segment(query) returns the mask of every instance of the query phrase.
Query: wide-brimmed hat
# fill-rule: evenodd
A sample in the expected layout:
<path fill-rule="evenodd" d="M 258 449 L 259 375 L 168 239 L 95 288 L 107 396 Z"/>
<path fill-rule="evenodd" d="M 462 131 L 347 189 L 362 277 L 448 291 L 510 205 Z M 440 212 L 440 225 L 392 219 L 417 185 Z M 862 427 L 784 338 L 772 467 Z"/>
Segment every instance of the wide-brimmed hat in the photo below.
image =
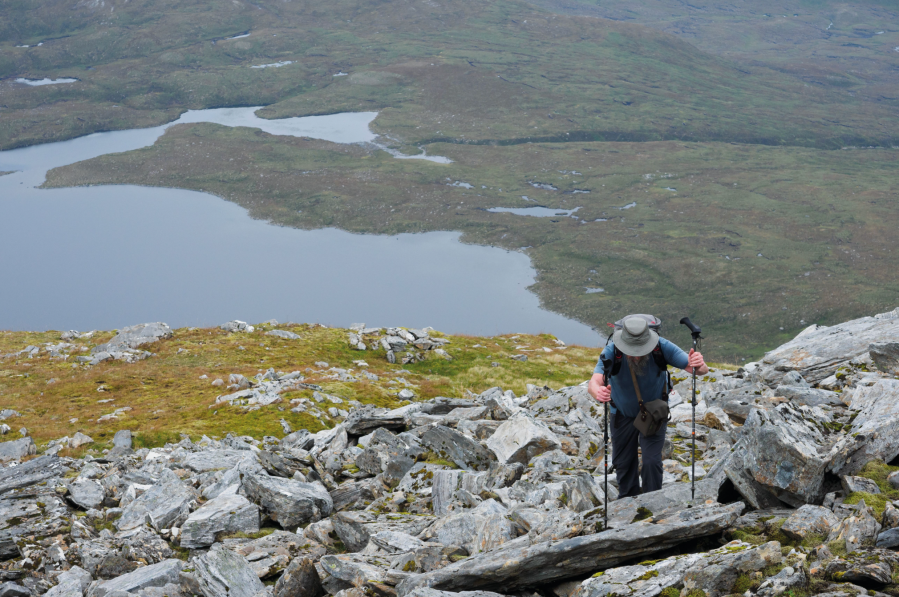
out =
<path fill-rule="evenodd" d="M 614 345 L 624 354 L 629 356 L 638 357 L 646 355 L 652 352 L 658 343 L 659 337 L 656 332 L 650 329 L 646 320 L 638 317 L 632 317 L 625 320 L 620 330 L 615 331 L 613 338 Z"/>

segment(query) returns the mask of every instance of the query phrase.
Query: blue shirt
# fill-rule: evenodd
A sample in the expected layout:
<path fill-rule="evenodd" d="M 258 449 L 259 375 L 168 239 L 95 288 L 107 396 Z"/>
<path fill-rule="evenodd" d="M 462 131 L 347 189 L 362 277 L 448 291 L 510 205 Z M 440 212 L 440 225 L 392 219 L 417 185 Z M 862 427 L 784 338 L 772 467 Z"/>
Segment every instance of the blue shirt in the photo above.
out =
<path fill-rule="evenodd" d="M 604 370 L 602 360 L 605 359 L 611 362 L 614 360 L 614 343 L 610 342 L 602 352 L 594 372 L 606 376 L 612 389 L 612 399 L 615 405 L 610 407 L 613 414 L 619 410 L 624 416 L 635 418 L 639 413 L 639 405 L 630 374 L 629 364 L 626 356 L 622 359 L 622 363 L 619 373 L 609 379 L 608 374 Z M 644 403 L 661 398 L 664 392 L 667 398 L 667 377 L 664 371 L 659 374 L 659 369 L 650 353 L 643 375 L 636 377 Z M 663 338 L 659 338 L 659 345 L 668 364 L 684 370 L 688 365 L 688 355 L 679 347 Z"/>

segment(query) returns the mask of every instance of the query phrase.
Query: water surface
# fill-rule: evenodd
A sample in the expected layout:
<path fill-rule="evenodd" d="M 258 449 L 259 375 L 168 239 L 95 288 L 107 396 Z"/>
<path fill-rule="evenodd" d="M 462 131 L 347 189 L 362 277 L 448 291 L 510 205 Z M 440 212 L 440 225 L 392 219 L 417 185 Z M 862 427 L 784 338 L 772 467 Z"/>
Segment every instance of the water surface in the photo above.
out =
<path fill-rule="evenodd" d="M 598 337 L 589 327 L 540 308 L 538 298 L 527 290 L 536 277 L 527 255 L 489 247 L 461 244 L 457 232 L 440 232 L 392 236 L 356 235 L 334 229 L 307 231 L 275 226 L 251 219 L 243 208 L 205 193 L 176 189 L 130 186 L 98 186 L 63 189 L 38 189 L 48 169 L 101 155 L 153 145 L 166 126 L 96 134 L 68 141 L 0 152 L 0 171 L 16 171 L 0 178 L 0 213 L 6 229 L 0 237 L 0 329 L 110 329 L 147 321 L 164 321 L 173 326 L 213 326 L 235 318 L 256 323 L 270 318 L 344 326 L 360 321 L 379 326 L 431 326 L 449 333 L 485 334 L 549 332 L 570 343 L 595 345 Z M 374 112 L 269 121 L 255 117 L 253 108 L 190 111 L 175 122 L 215 122 L 232 126 L 264 125 L 278 131 L 342 142 L 365 142 Z"/>

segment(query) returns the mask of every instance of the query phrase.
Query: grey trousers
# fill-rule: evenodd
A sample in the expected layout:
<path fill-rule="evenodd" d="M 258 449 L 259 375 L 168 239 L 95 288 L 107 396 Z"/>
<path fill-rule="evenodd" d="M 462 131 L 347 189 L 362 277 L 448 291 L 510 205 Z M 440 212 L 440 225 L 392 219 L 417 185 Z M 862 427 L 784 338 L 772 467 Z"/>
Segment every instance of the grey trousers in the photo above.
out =
<path fill-rule="evenodd" d="M 662 488 L 663 469 L 661 456 L 664 445 L 667 426 L 663 425 L 655 435 L 645 438 L 633 425 L 634 419 L 625 416 L 619 412 L 611 418 L 612 458 L 616 473 L 619 490 L 619 497 L 631 497 L 641 494 L 641 479 L 642 481 L 642 493 L 658 490 Z M 642 453 L 642 473 L 639 469 L 638 445 Z"/>

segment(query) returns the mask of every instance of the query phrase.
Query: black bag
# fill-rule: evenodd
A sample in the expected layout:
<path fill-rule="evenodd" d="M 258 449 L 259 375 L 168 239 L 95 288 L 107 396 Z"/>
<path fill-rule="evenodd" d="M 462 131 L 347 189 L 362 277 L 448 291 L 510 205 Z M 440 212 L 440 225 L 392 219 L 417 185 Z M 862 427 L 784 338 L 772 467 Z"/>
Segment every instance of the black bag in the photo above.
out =
<path fill-rule="evenodd" d="M 655 435 L 663 425 L 666 425 L 670 419 L 670 410 L 667 401 L 659 399 L 651 401 L 648 404 L 643 402 L 639 386 L 633 370 L 630 371 L 635 391 L 637 395 L 640 411 L 634 421 L 633 425 L 643 436 L 647 437 Z"/>

